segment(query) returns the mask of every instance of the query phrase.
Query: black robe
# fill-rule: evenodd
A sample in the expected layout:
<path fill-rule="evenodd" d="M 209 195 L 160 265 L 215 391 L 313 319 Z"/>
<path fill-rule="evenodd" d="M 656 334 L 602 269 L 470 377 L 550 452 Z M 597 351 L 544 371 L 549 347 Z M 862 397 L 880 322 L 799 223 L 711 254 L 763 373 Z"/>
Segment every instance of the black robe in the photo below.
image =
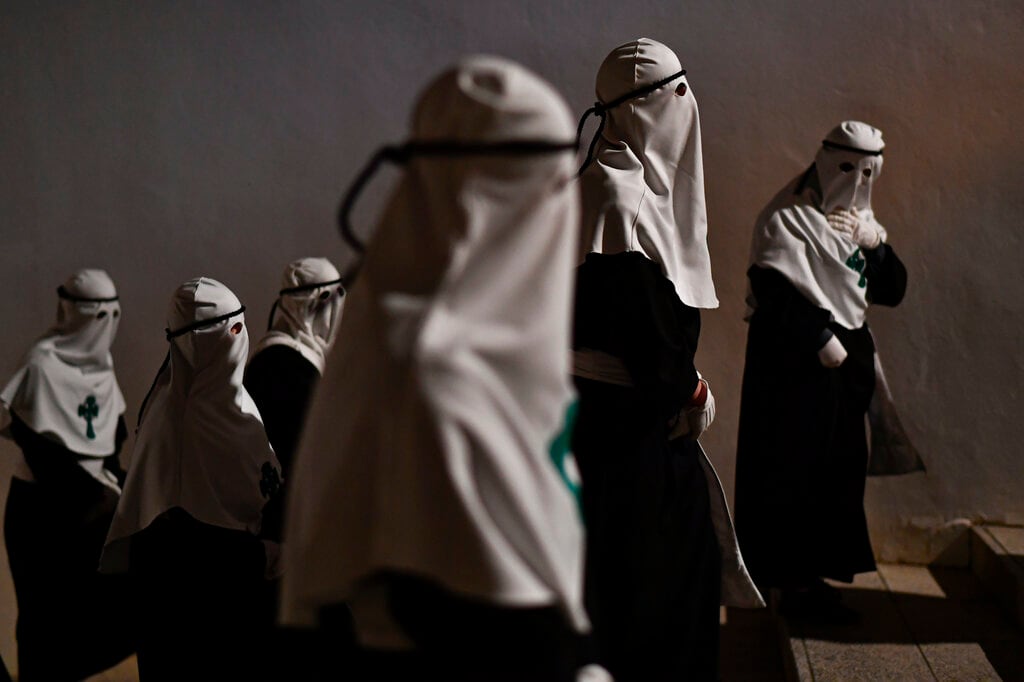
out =
<path fill-rule="evenodd" d="M 737 534 L 748 569 L 759 587 L 801 587 L 820 576 L 849 582 L 856 573 L 876 570 L 863 505 L 868 455 L 864 418 L 875 387 L 874 344 L 867 325 L 852 331 L 830 321 L 831 313 L 812 304 L 778 271 L 754 266 L 747 272 L 757 307 L 750 320 L 740 413 L 735 501 Z M 903 299 L 907 280 L 906 270 L 890 246 L 865 252 L 868 301 L 893 307 Z M 849 355 L 839 368 L 831 369 L 822 366 L 816 353 L 834 333 Z"/>
<path fill-rule="evenodd" d="M 256 354 L 250 361 L 245 373 L 244 385 L 259 410 L 270 442 L 281 465 L 284 486 L 264 511 L 262 535 L 280 542 L 282 532 L 284 501 L 294 456 L 301 434 L 312 395 L 320 376 L 315 366 L 294 349 L 284 345 L 271 345 Z"/>
<path fill-rule="evenodd" d="M 19 680 L 74 681 L 105 670 L 131 655 L 135 649 L 134 629 L 129 616 L 130 599 L 126 577 L 100 575 L 97 570 L 100 555 L 118 500 L 117 493 L 94 479 L 76 463 L 80 456 L 53 440 L 36 433 L 14 413 L 10 433 L 21 450 L 36 482 L 12 478 L 5 514 L 4 533 L 18 607 L 17 636 Z M 114 452 L 103 462 L 123 484 L 124 474 L 116 460 L 127 433 L 123 418 L 119 419 Z"/>
<path fill-rule="evenodd" d="M 710 515 L 708 488 L 696 442 L 684 437 L 669 442 L 669 424 L 693 396 L 699 379 L 693 362 L 700 330 L 700 312 L 682 303 L 658 266 L 641 254 L 633 252 L 612 255 L 590 254 L 578 269 L 573 348 L 602 351 L 623 361 L 635 386 L 626 387 L 576 377 L 580 406 L 572 444 L 582 478 L 582 503 L 587 532 L 585 600 L 593 624 L 597 658 L 619 682 L 635 680 L 717 680 L 721 559 Z"/>
<path fill-rule="evenodd" d="M 199 522 L 178 507 L 162 514 L 143 530 L 131 536 L 129 548 L 129 575 L 132 583 L 134 620 L 138 633 L 138 663 L 141 682 L 173 682 L 192 679 L 225 680 L 278 680 L 277 656 L 269 638 L 274 612 L 269 583 L 264 578 L 266 556 L 262 542 L 249 532 L 227 529 Z"/>

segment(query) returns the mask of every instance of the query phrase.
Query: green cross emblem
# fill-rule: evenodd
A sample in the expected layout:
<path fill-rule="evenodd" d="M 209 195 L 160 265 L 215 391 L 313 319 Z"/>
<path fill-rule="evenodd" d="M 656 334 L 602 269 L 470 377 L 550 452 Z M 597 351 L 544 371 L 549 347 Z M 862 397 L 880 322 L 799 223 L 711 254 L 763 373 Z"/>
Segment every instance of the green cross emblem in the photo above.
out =
<path fill-rule="evenodd" d="M 867 279 L 864 273 L 866 261 L 862 256 L 860 249 L 859 248 L 845 261 L 845 265 L 856 272 L 860 274 L 860 278 L 858 282 L 858 288 L 865 288 L 867 283 Z"/>
<path fill-rule="evenodd" d="M 580 482 L 570 475 L 566 459 L 572 458 L 571 449 L 572 434 L 578 411 L 578 400 L 572 402 L 568 407 L 565 415 L 563 428 L 560 433 L 556 435 L 549 448 L 549 455 L 563 482 L 575 498 L 578 508 L 580 504 Z"/>
<path fill-rule="evenodd" d="M 84 418 L 87 426 L 86 435 L 88 439 L 95 439 L 96 435 L 94 430 L 92 420 L 99 415 L 98 405 L 94 396 L 90 395 L 85 400 L 83 404 L 78 406 L 78 416 Z"/>

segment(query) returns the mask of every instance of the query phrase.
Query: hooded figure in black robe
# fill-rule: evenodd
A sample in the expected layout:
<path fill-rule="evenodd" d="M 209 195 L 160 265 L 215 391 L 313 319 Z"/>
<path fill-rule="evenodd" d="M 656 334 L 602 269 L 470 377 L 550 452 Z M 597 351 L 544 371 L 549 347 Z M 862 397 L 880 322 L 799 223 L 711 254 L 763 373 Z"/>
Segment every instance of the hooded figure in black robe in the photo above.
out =
<path fill-rule="evenodd" d="M 869 303 L 894 306 L 903 299 L 908 274 L 871 210 L 871 187 L 881 171 L 883 142 L 880 131 L 863 123 L 848 120 L 829 133 L 812 167 L 785 187 L 762 212 L 755 229 L 750 270 L 749 327 L 739 429 L 736 496 L 737 530 L 748 565 L 759 586 L 784 588 L 783 605 L 793 606 L 801 595 L 818 595 L 813 603 L 826 604 L 836 599 L 836 590 L 827 587 L 821 577 L 850 582 L 855 574 L 876 569 L 862 503 L 869 460 L 865 416 L 875 394 L 877 358 L 865 315 Z"/>
<path fill-rule="evenodd" d="M 4 532 L 18 606 L 17 636 L 19 680 L 78 680 L 115 665 L 134 651 L 134 637 L 128 613 L 129 595 L 125 578 L 99 575 L 96 570 L 102 546 L 118 500 L 124 476 L 117 459 L 127 432 L 123 417 L 125 405 L 115 374 L 110 349 L 119 325 L 120 307 L 114 284 L 103 270 L 83 269 L 71 277 L 59 289 L 58 323 L 31 348 L 22 367 L 0 393 L 0 424 L 3 435 L 14 440 L 22 452 L 31 476 L 13 478 L 7 503 Z"/>
<path fill-rule="evenodd" d="M 270 441 L 281 465 L 283 478 L 288 480 L 293 455 L 297 446 L 313 392 L 323 372 L 326 355 L 335 337 L 342 314 L 344 292 L 338 270 L 326 258 L 302 258 L 289 264 L 284 273 L 279 297 L 272 310 L 267 332 L 256 345 L 245 372 L 244 385 L 260 412 Z M 265 511 L 261 535 L 280 543 L 286 486 Z"/>
<path fill-rule="evenodd" d="M 697 105 L 675 54 L 659 42 L 641 38 L 616 48 L 604 61 L 597 76 L 598 111 L 604 121 L 581 177 L 584 262 L 578 267 L 574 325 L 574 373 L 580 404 L 572 447 L 579 461 L 587 532 L 586 603 L 594 624 L 597 660 L 618 680 L 717 680 L 719 604 L 753 607 L 764 605 L 742 565 L 720 481 L 697 440 L 714 418 L 714 397 L 693 364 L 700 332 L 700 310 L 718 307 L 711 275 Z"/>
<path fill-rule="evenodd" d="M 125 487 L 103 550 L 101 570 L 112 573 L 128 571 L 132 584 L 140 679 L 144 681 L 198 679 L 237 680 L 266 679 L 277 652 L 268 646 L 274 615 L 269 579 L 276 574 L 276 544 L 259 539 L 263 510 L 281 485 L 280 466 L 268 441 L 258 410 L 241 382 L 249 346 L 243 307 L 231 291 L 215 280 L 203 277 L 184 282 L 174 293 L 168 314 L 169 353 L 140 411 L 140 420 Z"/>

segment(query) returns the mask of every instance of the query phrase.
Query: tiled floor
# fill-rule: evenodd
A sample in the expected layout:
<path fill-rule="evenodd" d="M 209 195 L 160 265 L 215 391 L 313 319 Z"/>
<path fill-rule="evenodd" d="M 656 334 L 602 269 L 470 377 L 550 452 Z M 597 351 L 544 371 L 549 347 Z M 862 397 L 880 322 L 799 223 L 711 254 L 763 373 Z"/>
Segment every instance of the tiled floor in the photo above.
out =
<path fill-rule="evenodd" d="M 802 624 L 791 620 L 787 625 L 799 679 L 817 682 L 864 680 L 1024 680 L 1024 634 L 980 587 L 973 575 L 965 569 L 894 565 L 881 565 L 878 572 L 859 576 L 852 586 L 841 585 L 845 603 L 862 614 L 863 621 L 855 626 L 827 626 Z"/>

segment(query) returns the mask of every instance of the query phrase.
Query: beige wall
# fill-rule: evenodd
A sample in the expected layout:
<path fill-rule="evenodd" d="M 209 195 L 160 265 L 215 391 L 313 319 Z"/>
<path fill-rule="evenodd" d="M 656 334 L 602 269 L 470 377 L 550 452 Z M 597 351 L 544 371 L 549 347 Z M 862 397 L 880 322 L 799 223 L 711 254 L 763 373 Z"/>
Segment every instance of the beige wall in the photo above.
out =
<path fill-rule="evenodd" d="M 541 0 L 440 2 L 225 1 L 5 2 L 0 10 L 0 277 L 5 294 L 0 339 L 0 376 L 14 371 L 19 354 L 52 320 L 55 286 L 77 266 L 105 267 L 120 285 L 125 316 L 114 352 L 132 416 L 164 354 L 163 311 L 173 286 L 196 273 L 221 278 L 248 304 L 253 328 L 263 325 L 282 265 L 307 253 L 341 258 L 332 220 L 340 193 L 377 144 L 402 138 L 414 94 L 435 71 L 465 52 L 489 52 L 516 58 L 556 83 L 578 112 L 591 103 L 593 75 L 603 55 L 616 44 L 643 34 L 666 42 L 678 51 L 701 107 L 713 257 L 722 308 L 706 316 L 700 363 L 718 397 L 718 420 L 706 443 L 725 480 L 731 484 L 745 328 L 741 320 L 749 233 L 756 213 L 774 192 L 809 163 L 824 132 L 844 117 L 865 119 L 885 131 L 888 147 L 875 207 L 910 271 L 911 289 L 902 309 L 874 311 L 872 319 L 907 426 L 929 463 L 929 475 L 871 482 L 868 499 L 877 546 L 886 556 L 926 559 L 939 550 L 931 531 L 958 517 L 1024 522 L 1022 436 L 1022 258 L 1020 218 L 1024 213 L 1024 49 L 1024 5 L 1016 1 L 974 2 L 948 0 L 827 2 Z M 11 660 L 14 611 L 6 574 L 0 570 L 0 654 Z M 365 222 L 375 203 L 371 193 L 358 217 Z M 0 443 L 0 459 L 9 461 L 16 452 Z"/>

